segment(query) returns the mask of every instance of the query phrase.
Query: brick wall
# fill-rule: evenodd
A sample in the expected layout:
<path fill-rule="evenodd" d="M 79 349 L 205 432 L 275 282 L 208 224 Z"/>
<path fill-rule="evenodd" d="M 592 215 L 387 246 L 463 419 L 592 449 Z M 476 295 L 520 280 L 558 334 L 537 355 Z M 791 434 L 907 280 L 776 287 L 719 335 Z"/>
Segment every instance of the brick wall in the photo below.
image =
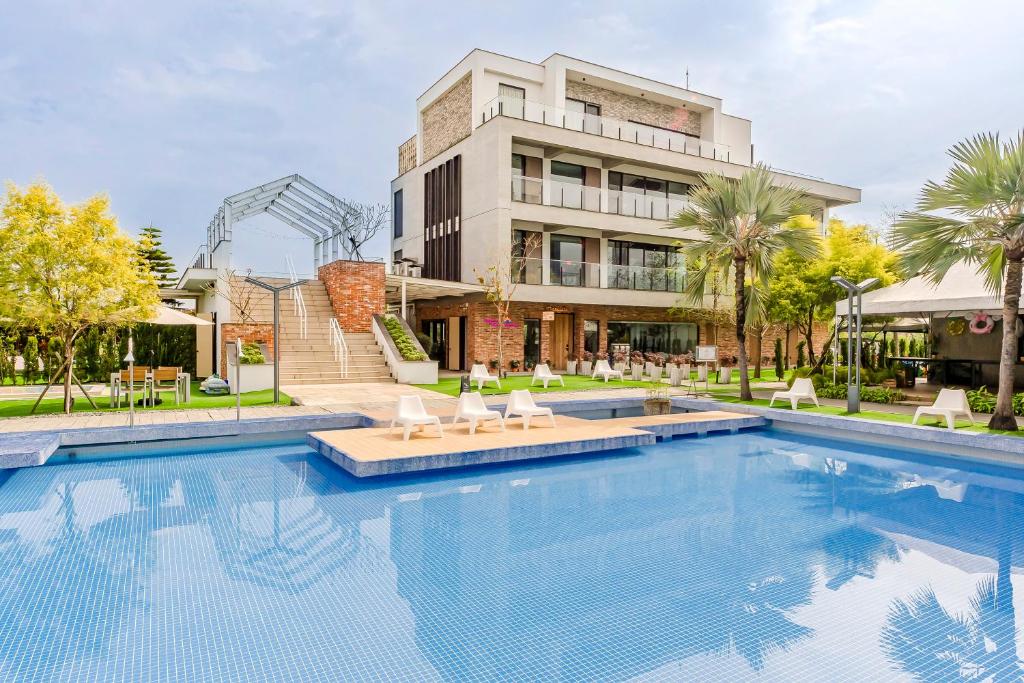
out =
<path fill-rule="evenodd" d="M 417 164 L 417 136 L 414 135 L 399 147 L 398 154 L 398 174 L 401 175 L 414 168 Z"/>
<path fill-rule="evenodd" d="M 319 268 L 318 278 L 325 284 L 335 314 L 343 331 L 348 332 L 371 332 L 372 315 L 385 313 L 385 279 L 384 264 L 380 262 L 369 262 L 337 260 Z"/>
<path fill-rule="evenodd" d="M 273 361 L 274 343 L 273 325 L 269 323 L 224 323 L 221 327 L 221 348 L 219 373 L 222 378 L 227 378 L 227 349 L 234 344 L 240 337 L 246 343 L 252 342 L 266 344 L 267 362 Z"/>
<path fill-rule="evenodd" d="M 439 154 L 470 135 L 472 127 L 472 74 L 469 73 L 444 94 L 422 111 L 422 150 L 424 162 Z"/>
<path fill-rule="evenodd" d="M 629 306 L 573 305 L 522 302 L 512 304 L 509 316 L 515 326 L 502 330 L 503 359 L 507 368 L 509 359 L 523 360 L 524 330 L 524 319 L 530 318 L 541 319 L 541 333 L 540 356 L 542 361 L 551 356 L 552 321 L 543 321 L 543 311 L 575 314 L 572 350 L 578 357 L 583 350 L 584 320 L 599 320 L 599 350 L 608 349 L 607 328 L 609 321 L 690 322 L 698 325 L 700 344 L 715 343 L 715 326 L 711 312 L 706 310 L 690 310 L 678 312 L 663 308 Z M 466 357 L 471 364 L 476 359 L 486 363 L 497 357 L 497 337 L 495 328 L 484 320 L 496 318 L 494 305 L 478 300 L 449 303 L 423 303 L 417 305 L 415 318 L 419 321 L 460 316 L 467 316 L 465 347 Z M 717 342 L 720 358 L 736 355 L 738 350 L 734 325 L 726 319 L 717 326 Z M 763 338 L 762 356 L 772 357 L 775 338 L 782 338 L 785 344 L 785 329 L 781 327 L 769 328 Z M 827 337 L 827 327 L 823 324 L 815 331 L 814 340 L 818 349 Z M 747 349 L 752 367 L 756 342 L 748 329 Z M 799 341 L 797 333 L 792 330 L 790 337 L 792 348 Z M 795 352 L 790 359 L 795 362 Z"/>
<path fill-rule="evenodd" d="M 601 115 L 625 121 L 634 121 L 700 136 L 701 132 L 701 113 L 681 107 L 677 107 L 609 90 L 578 81 L 566 81 L 566 97 L 601 105 Z"/>

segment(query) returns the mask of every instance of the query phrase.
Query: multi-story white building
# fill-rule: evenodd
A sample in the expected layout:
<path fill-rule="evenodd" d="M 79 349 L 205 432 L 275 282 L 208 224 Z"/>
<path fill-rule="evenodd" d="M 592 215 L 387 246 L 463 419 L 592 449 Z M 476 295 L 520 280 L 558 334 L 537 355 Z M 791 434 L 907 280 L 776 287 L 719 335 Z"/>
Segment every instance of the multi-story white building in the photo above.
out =
<path fill-rule="evenodd" d="M 712 321 L 706 310 L 678 311 L 687 270 L 672 245 L 698 236 L 681 229 L 665 229 L 667 221 L 686 204 L 689 189 L 709 170 L 738 178 L 754 160 L 750 121 L 725 113 L 718 98 L 556 54 L 537 64 L 475 49 L 417 99 L 417 133 L 399 147 L 399 175 L 393 182 L 393 261 L 423 278 L 473 284 L 485 269 L 514 255 L 522 266 L 503 351 L 504 358 L 530 362 L 550 360 L 557 369 L 585 351 L 606 352 L 613 343 L 627 343 L 635 350 L 680 353 L 699 343 L 718 343 L 727 354 L 735 336 Z M 478 292 L 412 303 L 408 312 L 413 324 L 431 337 L 441 366 L 459 370 L 476 360 L 487 362 L 496 356 L 494 308 Z M 824 222 L 832 207 L 860 201 L 860 190 L 809 177 L 777 173 L 779 181 L 800 187 L 811 199 Z"/>

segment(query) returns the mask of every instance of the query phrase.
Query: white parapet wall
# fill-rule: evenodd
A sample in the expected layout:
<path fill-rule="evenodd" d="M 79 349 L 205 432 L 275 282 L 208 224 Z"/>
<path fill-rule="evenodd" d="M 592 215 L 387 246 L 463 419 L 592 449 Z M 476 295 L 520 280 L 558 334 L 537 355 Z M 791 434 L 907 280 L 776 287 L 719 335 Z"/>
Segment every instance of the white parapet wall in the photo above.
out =
<path fill-rule="evenodd" d="M 391 374 L 399 384 L 438 384 L 438 362 L 433 360 L 423 361 L 409 361 L 402 358 L 389 333 L 383 324 L 383 317 L 375 314 L 372 325 L 373 333 L 378 344 L 383 351 L 386 363 Z M 416 346 L 421 348 L 415 336 L 404 322 L 399 319 Z"/>

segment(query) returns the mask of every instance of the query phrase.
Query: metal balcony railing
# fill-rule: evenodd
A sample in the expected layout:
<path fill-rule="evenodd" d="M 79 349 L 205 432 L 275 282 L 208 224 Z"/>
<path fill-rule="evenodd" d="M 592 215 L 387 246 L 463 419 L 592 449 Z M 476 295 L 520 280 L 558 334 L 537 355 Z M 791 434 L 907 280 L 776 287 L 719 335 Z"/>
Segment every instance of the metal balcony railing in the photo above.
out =
<path fill-rule="evenodd" d="M 671 195 L 667 197 L 641 194 L 632 191 L 611 190 L 550 179 L 543 179 L 526 176 L 513 175 L 511 197 L 513 201 L 559 207 L 639 217 L 663 221 L 668 221 L 689 205 L 685 196 Z"/>

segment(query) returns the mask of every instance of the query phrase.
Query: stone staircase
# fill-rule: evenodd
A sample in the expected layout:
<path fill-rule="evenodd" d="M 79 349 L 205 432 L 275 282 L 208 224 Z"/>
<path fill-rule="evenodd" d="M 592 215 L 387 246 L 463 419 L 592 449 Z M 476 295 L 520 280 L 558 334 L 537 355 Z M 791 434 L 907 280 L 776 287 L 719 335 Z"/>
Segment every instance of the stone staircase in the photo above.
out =
<path fill-rule="evenodd" d="M 282 291 L 280 304 L 281 320 L 280 358 L 281 362 L 280 374 L 282 385 L 329 384 L 364 382 L 394 382 L 386 365 L 383 354 L 372 333 L 354 333 L 345 331 L 344 335 L 349 349 L 348 372 L 343 377 L 330 342 L 330 321 L 334 314 L 326 288 L 322 282 L 313 280 L 305 283 L 301 287 L 307 313 L 307 336 L 304 340 L 301 335 L 301 323 L 290 294 Z M 255 290 L 251 309 L 252 320 L 273 322 L 272 296 L 264 290 Z M 270 283 L 278 285 L 286 283 L 284 279 L 261 278 Z"/>

